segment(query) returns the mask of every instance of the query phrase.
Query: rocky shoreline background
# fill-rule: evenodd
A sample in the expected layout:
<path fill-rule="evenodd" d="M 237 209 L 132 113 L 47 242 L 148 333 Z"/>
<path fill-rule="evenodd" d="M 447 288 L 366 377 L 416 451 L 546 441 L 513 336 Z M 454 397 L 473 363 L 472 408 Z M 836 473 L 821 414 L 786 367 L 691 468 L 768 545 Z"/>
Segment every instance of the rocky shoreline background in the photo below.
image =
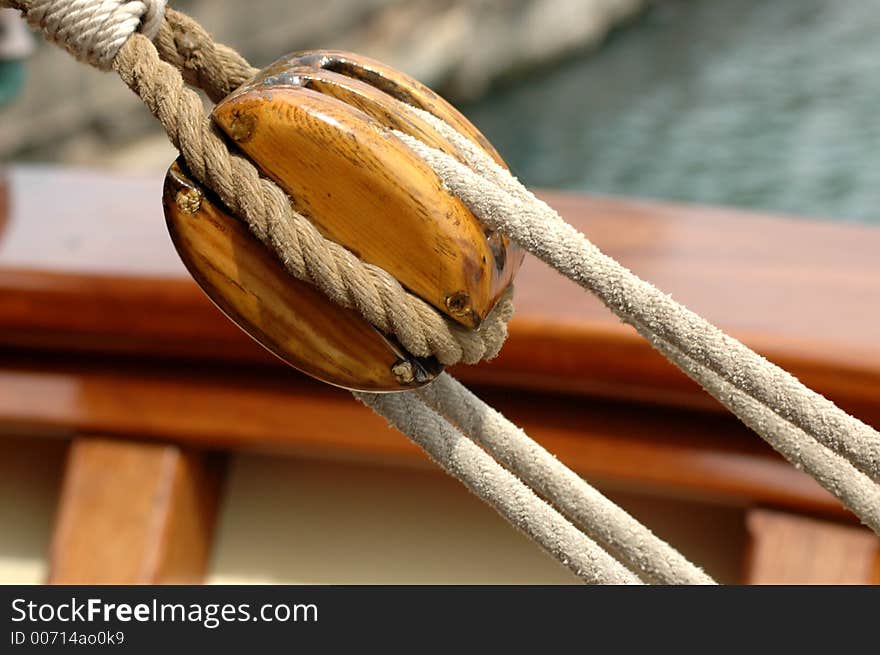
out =
<path fill-rule="evenodd" d="M 310 48 L 343 48 L 376 57 L 417 77 L 455 100 L 472 99 L 486 92 L 495 81 L 563 59 L 566 55 L 599 46 L 611 29 L 636 15 L 651 0 L 325 0 L 321 2 L 298 0 L 177 0 L 173 5 L 197 18 L 221 41 L 234 45 L 256 65 L 265 65 L 286 52 Z M 28 80 L 23 95 L 1 112 L 3 128 L 0 132 L 0 160 L 57 161 L 74 165 L 109 166 L 126 170 L 151 170 L 166 166 L 173 154 L 153 120 L 115 76 L 90 69 L 42 43 L 26 64 Z"/>

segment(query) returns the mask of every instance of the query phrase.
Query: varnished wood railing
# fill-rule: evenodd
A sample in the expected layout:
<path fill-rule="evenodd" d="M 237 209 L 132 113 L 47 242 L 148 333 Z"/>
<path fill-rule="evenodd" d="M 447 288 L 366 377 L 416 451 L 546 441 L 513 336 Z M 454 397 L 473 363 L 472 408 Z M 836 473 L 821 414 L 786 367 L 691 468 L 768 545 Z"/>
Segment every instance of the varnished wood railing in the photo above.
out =
<path fill-rule="evenodd" d="M 205 449 L 266 449 L 324 457 L 362 458 L 394 465 L 424 465 L 423 456 L 345 393 L 310 381 L 279 363 L 223 318 L 187 276 L 166 235 L 160 206 L 161 178 L 137 178 L 44 168 L 11 169 L 0 212 L 0 434 L 83 435 L 72 452 L 54 551 L 53 580 L 85 581 L 70 571 L 89 570 L 64 560 L 95 546 L 69 530 L 77 513 L 77 470 L 92 466 L 89 454 L 127 459 L 133 438 L 148 459 L 156 455 L 150 440 L 169 450 L 181 475 L 196 486 L 153 479 L 153 489 L 172 484 L 183 506 L 211 506 L 195 488 L 211 497 L 215 476 L 199 453 Z M 528 261 L 517 281 L 517 310 L 508 344 L 496 362 L 454 371 L 578 471 L 598 482 L 658 493 L 782 509 L 849 521 L 839 504 L 809 478 L 790 467 L 595 301 L 536 261 Z M 869 423 L 880 426 L 880 228 L 771 217 L 732 211 L 546 192 L 545 197 L 604 250 Z M 182 555 L 159 540 L 139 581 L 180 579 L 179 570 L 162 558 L 184 558 L 186 570 L 197 571 L 201 547 Z M 134 471 L 130 480 L 121 468 L 117 485 L 150 488 Z M 176 527 L 173 502 L 158 519 L 153 524 Z M 132 543 L 149 543 L 142 531 L 132 529 Z M 184 529 L 182 540 L 203 543 Z M 112 512 L 118 496 L 102 500 Z"/>

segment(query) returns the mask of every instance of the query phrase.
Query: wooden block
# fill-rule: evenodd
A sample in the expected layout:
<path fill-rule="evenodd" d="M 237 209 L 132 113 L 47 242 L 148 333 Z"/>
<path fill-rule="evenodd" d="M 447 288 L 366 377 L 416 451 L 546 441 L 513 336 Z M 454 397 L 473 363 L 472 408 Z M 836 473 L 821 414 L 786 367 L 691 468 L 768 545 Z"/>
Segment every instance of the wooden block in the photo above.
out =
<path fill-rule="evenodd" d="M 754 508 L 748 512 L 746 521 L 751 540 L 744 580 L 749 584 L 877 584 L 877 568 L 880 555 L 880 539 L 866 529 L 786 513 Z"/>
<path fill-rule="evenodd" d="M 245 224 L 232 216 L 208 192 L 202 192 L 186 173 L 181 159 L 170 168 L 166 177 L 163 201 L 169 232 L 181 258 L 201 288 L 231 320 L 265 348 L 295 368 L 330 384 L 366 391 L 389 391 L 418 387 L 432 380 L 443 369 L 434 358 L 416 358 L 372 326 L 355 311 L 338 306 L 310 284 L 292 277 L 272 252 L 250 233 Z"/>
<path fill-rule="evenodd" d="M 518 270 L 523 257 L 522 250 L 485 228 L 464 204 L 449 191 L 434 171 L 391 131 L 402 128 L 416 136 L 435 131 L 385 90 L 390 77 L 381 77 L 381 86 L 369 86 L 375 75 L 355 79 L 303 63 L 307 56 L 278 62 L 216 105 L 212 113 L 212 119 L 259 170 L 286 191 L 294 208 L 305 216 L 324 236 L 348 248 L 363 261 L 384 268 L 405 287 L 463 326 L 476 327 L 484 319 Z M 462 116 L 429 90 L 394 74 L 394 90 L 430 95 L 429 111 L 449 122 L 467 124 L 469 133 L 479 133 Z M 367 60 L 353 67 L 357 58 L 337 56 L 345 71 L 376 72 Z M 315 53 L 318 62 L 329 62 L 330 55 Z M 446 140 L 438 132 L 431 143 Z M 473 137 L 479 145 L 486 139 Z M 418 130 L 409 129 L 418 122 Z"/>
<path fill-rule="evenodd" d="M 200 583 L 204 578 L 210 554 L 222 473 L 222 462 L 207 455 L 172 445 L 154 444 L 97 437 L 79 437 L 72 442 L 66 469 L 57 521 L 51 545 L 49 584 L 129 584 Z"/>

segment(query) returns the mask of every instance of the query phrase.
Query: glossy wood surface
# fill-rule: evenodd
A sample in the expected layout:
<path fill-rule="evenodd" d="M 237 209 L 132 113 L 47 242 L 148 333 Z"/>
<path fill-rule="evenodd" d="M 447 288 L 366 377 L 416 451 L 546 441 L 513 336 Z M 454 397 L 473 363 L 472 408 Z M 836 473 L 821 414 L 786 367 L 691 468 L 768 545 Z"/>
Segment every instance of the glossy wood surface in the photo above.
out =
<path fill-rule="evenodd" d="M 269 250 L 248 231 L 244 223 L 228 214 L 222 206 L 187 176 L 180 162 L 175 162 L 166 176 L 163 201 L 169 232 L 184 264 L 202 289 L 228 317 L 265 348 L 295 368 L 322 381 L 346 388 L 371 391 L 391 391 L 417 387 L 432 380 L 442 368 L 433 358 L 421 359 L 413 357 L 375 329 L 354 311 L 345 309 L 330 301 L 311 285 L 293 278 Z"/>
<path fill-rule="evenodd" d="M 320 68 L 307 68 L 292 62 L 273 65 L 265 69 L 252 81 L 246 84 L 239 92 L 257 91 L 264 88 L 269 90 L 284 87 L 309 89 L 336 99 L 360 110 L 383 125 L 418 138 L 429 145 L 464 161 L 463 154 L 451 143 L 445 139 L 409 105 L 361 80 Z M 494 151 L 490 150 L 498 163 L 505 167 L 507 166 Z M 454 121 L 454 116 L 447 110 L 445 114 L 447 120 Z"/>
<path fill-rule="evenodd" d="M 467 158 L 455 145 L 447 140 L 406 102 L 399 100 L 397 96 L 402 97 L 403 79 L 391 83 L 384 76 L 380 83 L 375 75 L 364 74 L 364 68 L 348 69 L 348 75 L 321 68 L 320 63 L 339 62 L 341 54 L 326 57 L 318 53 L 282 59 L 263 70 L 250 82 L 241 88 L 239 92 L 250 93 L 264 88 L 275 89 L 284 87 L 309 89 L 338 100 L 363 112 L 384 126 L 407 134 L 464 162 Z M 495 269 L 503 274 L 495 285 L 502 288 L 512 279 L 521 264 L 524 254 L 522 250 L 503 235 L 483 230 L 495 260 Z M 469 136 L 501 165 L 506 168 L 506 164 L 479 131 L 448 103 L 428 90 L 435 100 L 421 103 L 431 113 L 444 119 L 448 124 L 456 125 L 461 133 Z M 360 73 L 367 79 L 371 79 L 389 92 L 349 75 Z M 407 78 L 409 88 L 422 87 L 416 82 Z"/>
<path fill-rule="evenodd" d="M 262 81 L 289 71 L 329 71 L 351 79 L 360 81 L 408 105 L 416 107 L 443 119 L 483 148 L 500 164 L 504 165 L 503 160 L 488 140 L 471 122 L 440 96 L 416 79 L 379 61 L 359 54 L 336 50 L 318 50 L 293 53 L 280 58 L 259 74 L 256 81 Z"/>
<path fill-rule="evenodd" d="M 219 497 L 222 470 L 220 460 L 173 445 L 82 436 L 74 439 L 68 457 L 55 530 L 51 544 L 49 582 L 53 584 L 151 584 L 168 583 L 191 584 L 203 581 L 210 555 Z"/>
<path fill-rule="evenodd" d="M 750 584 L 804 584 L 849 585 L 880 584 L 876 567 L 880 559 L 880 538 L 862 527 L 847 526 L 819 519 L 797 516 L 782 512 L 756 508 L 748 512 L 746 522 L 750 537 L 750 545 L 746 563 L 745 583 Z"/>
<path fill-rule="evenodd" d="M 606 252 L 783 367 L 867 422 L 880 427 L 880 265 L 880 229 L 865 226 L 754 215 L 737 211 L 546 192 L 541 195 Z M 173 359 L 182 356 L 205 360 L 280 366 L 277 362 L 227 321 L 197 288 L 178 259 L 162 222 L 161 178 L 109 176 L 98 173 L 20 167 L 11 171 L 8 218 L 0 242 L 0 345 L 38 349 L 126 353 Z M 517 279 L 516 315 L 511 325 L 511 336 L 499 357 L 490 363 L 453 371 L 467 381 L 495 386 L 518 387 L 720 410 L 700 389 L 659 356 L 631 329 L 619 323 L 600 303 L 540 263 L 530 259 Z"/>

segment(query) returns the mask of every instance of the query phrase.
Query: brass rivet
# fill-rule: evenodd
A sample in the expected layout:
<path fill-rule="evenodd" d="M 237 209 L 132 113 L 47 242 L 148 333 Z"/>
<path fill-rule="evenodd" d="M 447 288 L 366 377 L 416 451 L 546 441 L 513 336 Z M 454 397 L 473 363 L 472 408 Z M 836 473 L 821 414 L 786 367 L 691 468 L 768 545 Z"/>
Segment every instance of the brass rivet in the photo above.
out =
<path fill-rule="evenodd" d="M 175 197 L 175 202 L 180 210 L 187 214 L 194 214 L 198 212 L 201 206 L 202 194 L 197 188 L 187 187 L 178 191 Z"/>
<path fill-rule="evenodd" d="M 464 292 L 457 292 L 447 296 L 445 299 L 445 303 L 448 310 L 454 315 L 464 315 L 469 313 L 471 309 L 470 304 L 470 298 L 468 294 Z"/>

